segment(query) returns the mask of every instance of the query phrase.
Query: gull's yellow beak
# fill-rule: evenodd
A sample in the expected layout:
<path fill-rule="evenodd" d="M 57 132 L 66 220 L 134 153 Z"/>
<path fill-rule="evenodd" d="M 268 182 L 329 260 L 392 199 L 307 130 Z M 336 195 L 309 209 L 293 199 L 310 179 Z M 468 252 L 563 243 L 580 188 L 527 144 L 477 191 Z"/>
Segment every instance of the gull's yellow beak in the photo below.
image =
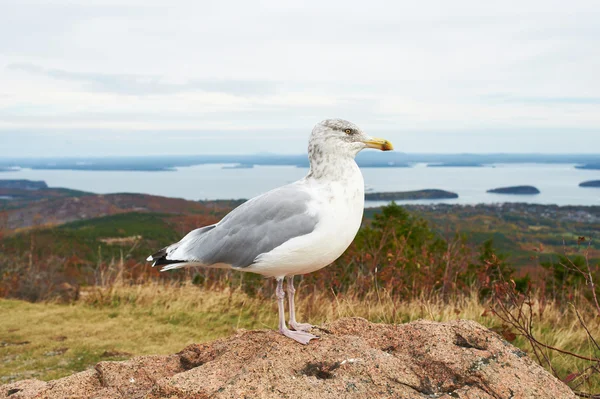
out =
<path fill-rule="evenodd" d="M 368 146 L 366 147 L 378 149 L 384 151 L 388 151 L 393 150 L 393 146 L 392 143 L 387 140 L 379 138 L 371 138 L 368 140 L 362 142 Z"/>

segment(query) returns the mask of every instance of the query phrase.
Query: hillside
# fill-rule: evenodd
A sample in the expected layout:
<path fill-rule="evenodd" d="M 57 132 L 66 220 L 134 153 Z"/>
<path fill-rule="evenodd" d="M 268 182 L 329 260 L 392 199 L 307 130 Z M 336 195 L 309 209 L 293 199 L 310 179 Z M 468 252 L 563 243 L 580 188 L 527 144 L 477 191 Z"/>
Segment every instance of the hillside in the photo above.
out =
<path fill-rule="evenodd" d="M 37 226 L 58 225 L 74 221 L 83 220 L 131 212 L 142 212 L 180 214 L 200 214 L 211 215 L 220 214 L 231 209 L 233 201 L 227 201 L 197 202 L 180 199 L 139 194 L 110 194 L 106 195 L 88 195 L 76 197 L 49 199 L 34 202 L 25 207 L 21 207 L 17 209 L 9 209 L 4 212 L 4 224 L 10 230 Z"/>
<path fill-rule="evenodd" d="M 216 222 L 242 201 L 216 201 L 196 202 L 179 199 L 138 194 L 112 194 L 54 198 L 25 203 L 19 208 L 0 211 L 0 230 L 6 237 L 0 239 L 0 248 L 5 245 L 7 253 L 15 255 L 28 251 L 32 236 L 38 243 L 35 252 L 37 257 L 58 256 L 76 256 L 89 262 L 98 262 L 98 248 L 105 257 L 118 256 L 119 252 L 129 241 L 111 241 L 139 237 L 132 252 L 127 255 L 134 259 L 143 260 L 149 252 L 180 238 L 193 228 Z M 591 238 L 591 258 L 600 258 L 600 245 L 593 239 L 600 230 L 600 207 L 562 207 L 550 205 L 514 204 L 491 205 L 403 205 L 410 213 L 425 218 L 439 235 L 448 239 L 459 233 L 474 245 L 480 245 L 488 239 L 493 239 L 495 248 L 509 255 L 512 263 L 520 267 L 531 263 L 531 257 L 563 252 L 563 246 L 577 243 L 578 236 Z M 379 208 L 365 209 L 365 223 L 372 219 Z M 37 226 L 33 232 L 24 231 L 15 237 L 12 232 Z M 538 251 L 541 245 L 544 249 L 542 254 Z"/>
<path fill-rule="evenodd" d="M 12 180 L 0 180 L 0 189 L 12 189 L 33 190 L 46 189 L 48 188 L 47 184 L 43 181 L 19 180 Z"/>
<path fill-rule="evenodd" d="M 530 270 L 536 262 L 549 260 L 557 254 L 564 254 L 565 248 L 578 244 L 579 237 L 585 237 L 584 246 L 589 247 L 591 259 L 600 259 L 600 243 L 597 238 L 600 227 L 600 206 L 564 206 L 517 203 L 506 203 L 491 205 L 482 204 L 476 205 L 453 205 L 447 204 L 425 205 L 403 205 L 405 209 L 426 219 L 440 235 L 449 239 L 458 233 L 466 237 L 471 244 L 480 245 L 492 238 L 495 248 L 508 257 L 509 261 L 520 270 Z M 371 216 L 375 210 L 367 210 L 367 214 Z"/>
<path fill-rule="evenodd" d="M 62 188 L 42 188 L 30 189 L 21 187 L 19 188 L 5 186 L 4 188 L 0 187 L 0 211 L 8 209 L 15 209 L 25 207 L 32 203 L 44 200 L 48 200 L 60 198 L 77 197 L 94 194 L 81 191 Z M 39 182 L 44 184 L 44 182 Z"/>
<path fill-rule="evenodd" d="M 141 194 L 123 193 L 100 195 L 69 189 L 48 187 L 44 181 L 36 182 L 25 180 L 0 180 L 0 229 L 11 230 L 43 226 L 55 226 L 71 222 L 131 212 L 149 212 L 154 213 L 220 215 L 238 205 L 241 201 L 216 201 L 198 202 L 181 199 Z"/>

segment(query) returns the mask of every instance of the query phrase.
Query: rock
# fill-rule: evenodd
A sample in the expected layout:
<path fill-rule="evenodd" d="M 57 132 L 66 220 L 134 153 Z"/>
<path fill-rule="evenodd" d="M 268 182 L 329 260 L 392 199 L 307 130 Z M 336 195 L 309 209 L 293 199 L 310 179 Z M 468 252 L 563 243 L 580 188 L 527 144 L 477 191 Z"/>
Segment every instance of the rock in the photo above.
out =
<path fill-rule="evenodd" d="M 565 384 L 556 379 L 522 352 L 495 333 L 474 322 L 462 320 L 440 323 L 423 320 L 401 325 L 374 324 L 359 318 L 346 318 L 313 329 L 321 337 L 305 347 L 271 330 L 240 331 L 233 336 L 208 343 L 191 345 L 179 353 L 171 356 L 144 356 L 121 362 L 101 362 L 93 369 L 48 383 L 35 380 L 20 381 L 0 387 L 0 398 L 22 399 L 31 398 L 146 398 L 151 399 L 174 398 L 336 398 L 392 398 L 415 399 L 432 398 L 493 399 L 516 398 L 523 399 L 546 398 L 574 399 L 575 395 Z"/>
<path fill-rule="evenodd" d="M 0 395 L 4 395 L 1 397 L 20 398 L 26 398 L 33 397 L 40 391 L 47 387 L 47 383 L 39 380 L 30 380 L 29 379 L 25 380 L 19 381 L 0 387 Z"/>

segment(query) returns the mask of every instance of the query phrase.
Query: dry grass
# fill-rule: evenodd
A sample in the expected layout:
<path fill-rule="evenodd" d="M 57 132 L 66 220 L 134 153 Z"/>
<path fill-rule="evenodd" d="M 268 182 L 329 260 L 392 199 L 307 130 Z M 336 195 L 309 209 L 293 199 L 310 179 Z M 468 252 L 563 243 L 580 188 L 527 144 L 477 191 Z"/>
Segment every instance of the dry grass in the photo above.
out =
<path fill-rule="evenodd" d="M 150 284 L 141 286 L 119 287 L 104 290 L 96 289 L 84 292 L 80 300 L 72 305 L 49 303 L 31 303 L 15 300 L 0 300 L 0 310 L 3 314 L 0 329 L 0 383 L 27 378 L 54 379 L 86 368 L 101 360 L 120 359 L 143 354 L 165 354 L 177 352 L 190 343 L 210 340 L 228 335 L 237 329 L 275 328 L 277 323 L 277 310 L 274 298 L 253 298 L 237 291 L 207 291 L 192 285 L 167 285 Z M 361 301 L 349 293 L 343 296 L 309 291 L 310 287 L 299 285 L 297 294 L 300 319 L 316 324 L 344 317 L 363 317 L 375 322 L 402 323 L 422 318 L 443 321 L 460 318 L 474 320 L 491 328 L 502 330 L 500 322 L 476 296 L 452 298 L 448 303 L 435 298 L 398 302 L 382 291 L 372 293 Z M 533 303 L 536 319 L 533 333 L 545 343 L 590 356 L 599 356 L 571 308 L 561 309 L 553 303 Z M 584 363 L 565 355 L 549 353 L 557 370 L 564 376 L 582 369 Z M 590 316 L 585 319 L 592 333 L 599 331 L 600 321 Z M 513 343 L 528 352 L 527 343 L 518 336 Z"/>

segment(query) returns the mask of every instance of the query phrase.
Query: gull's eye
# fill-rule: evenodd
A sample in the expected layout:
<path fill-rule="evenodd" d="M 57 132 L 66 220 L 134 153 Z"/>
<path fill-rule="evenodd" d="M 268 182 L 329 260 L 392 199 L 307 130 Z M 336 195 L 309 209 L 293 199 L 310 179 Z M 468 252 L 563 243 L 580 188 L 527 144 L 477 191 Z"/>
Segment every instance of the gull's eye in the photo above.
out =
<path fill-rule="evenodd" d="M 345 133 L 347 134 L 351 134 L 352 132 L 352 130 L 350 129 L 345 129 Z"/>

